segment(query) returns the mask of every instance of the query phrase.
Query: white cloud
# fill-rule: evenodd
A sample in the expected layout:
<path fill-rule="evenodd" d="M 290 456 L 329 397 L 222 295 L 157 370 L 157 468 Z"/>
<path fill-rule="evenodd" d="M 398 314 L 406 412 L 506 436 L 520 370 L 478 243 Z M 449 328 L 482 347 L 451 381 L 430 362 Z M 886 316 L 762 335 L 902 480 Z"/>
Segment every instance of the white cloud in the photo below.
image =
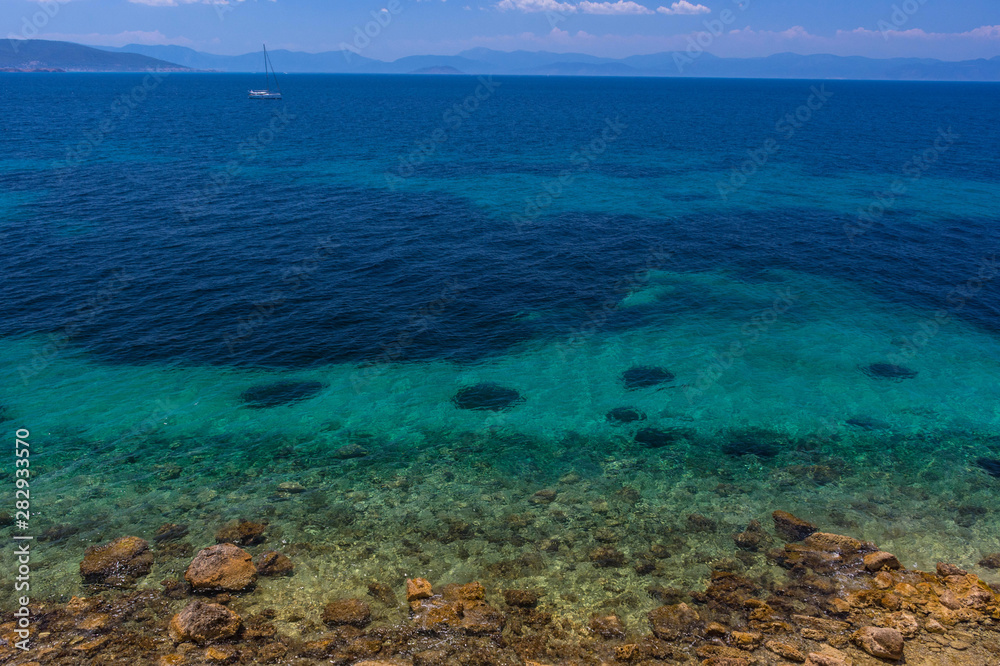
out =
<path fill-rule="evenodd" d="M 586 14 L 609 15 L 634 15 L 653 14 L 654 12 L 646 7 L 635 2 L 629 1 L 619 0 L 616 2 L 593 2 L 587 1 L 581 2 L 578 6 L 581 11 Z"/>
<path fill-rule="evenodd" d="M 576 12 L 576 7 L 572 4 L 560 2 L 556 0 L 502 0 L 497 6 L 501 11 L 516 10 L 530 13 L 543 12 Z"/>
<path fill-rule="evenodd" d="M 658 13 L 669 15 L 693 15 L 710 13 L 711 11 L 707 6 L 700 4 L 693 4 L 687 0 L 680 0 L 672 3 L 670 7 L 661 6 L 656 9 Z"/>

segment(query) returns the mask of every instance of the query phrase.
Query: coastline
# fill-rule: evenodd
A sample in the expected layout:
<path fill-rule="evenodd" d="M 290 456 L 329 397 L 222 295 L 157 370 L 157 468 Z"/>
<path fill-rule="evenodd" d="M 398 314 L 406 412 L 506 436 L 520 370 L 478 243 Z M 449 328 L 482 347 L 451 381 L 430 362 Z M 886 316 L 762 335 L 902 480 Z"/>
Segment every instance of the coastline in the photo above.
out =
<path fill-rule="evenodd" d="M 15 650 L 14 621 L 0 625 L 0 659 L 15 664 L 141 663 L 146 664 L 364 664 L 368 666 L 430 666 L 434 664 L 654 664 L 699 663 L 714 666 L 802 663 L 812 666 L 837 666 L 887 663 L 928 664 L 987 664 L 1000 657 L 1000 597 L 997 590 L 958 566 L 939 562 L 934 573 L 905 569 L 896 556 L 853 537 L 826 533 L 786 512 L 775 511 L 772 527 L 751 526 L 761 537 L 793 539 L 766 552 L 767 574 L 753 578 L 715 566 L 706 585 L 694 590 L 649 589 L 654 606 L 635 627 L 621 619 L 633 610 L 610 604 L 582 609 L 583 622 L 553 611 L 544 589 L 489 589 L 476 582 L 444 584 L 417 577 L 402 582 L 372 580 L 362 597 L 346 597 L 332 584 L 321 613 L 304 615 L 284 609 L 279 599 L 262 599 L 265 579 L 294 589 L 293 562 L 261 552 L 250 566 L 248 553 L 230 541 L 256 542 L 267 529 L 248 522 L 228 526 L 217 537 L 231 540 L 198 552 L 181 579 L 166 579 L 155 589 L 135 589 L 135 583 L 149 573 L 153 560 L 171 547 L 169 538 L 151 544 L 132 536 L 87 551 L 79 570 L 90 582 L 86 595 L 61 603 L 32 603 L 30 650 Z M 745 546 L 738 537 L 732 554 L 738 559 Z M 263 606 L 249 611 L 254 600 Z"/>

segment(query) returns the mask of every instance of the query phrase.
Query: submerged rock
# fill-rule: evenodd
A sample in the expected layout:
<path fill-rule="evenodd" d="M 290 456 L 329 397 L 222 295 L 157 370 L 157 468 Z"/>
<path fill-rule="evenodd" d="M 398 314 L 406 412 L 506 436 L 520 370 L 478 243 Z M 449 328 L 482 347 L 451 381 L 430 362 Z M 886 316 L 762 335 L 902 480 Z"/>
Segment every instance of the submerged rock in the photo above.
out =
<path fill-rule="evenodd" d="M 259 555 L 255 564 L 259 575 L 264 576 L 270 576 L 291 575 L 294 569 L 292 561 L 285 555 L 276 551 L 267 551 Z"/>
<path fill-rule="evenodd" d="M 170 523 L 166 523 L 157 529 L 153 537 L 153 541 L 157 543 L 164 543 L 178 540 L 188 534 L 188 527 L 184 525 Z"/>
<path fill-rule="evenodd" d="M 266 524 L 249 521 L 245 519 L 240 519 L 227 524 L 216 532 L 215 537 L 217 543 L 231 543 L 243 546 L 253 545 L 261 543 L 265 540 L 263 534 L 266 529 Z"/>
<path fill-rule="evenodd" d="M 351 598 L 331 602 L 325 607 L 322 617 L 323 622 L 328 625 L 339 626 L 345 625 L 359 627 L 367 626 L 371 620 L 371 612 L 368 604 L 356 598 Z"/>
<path fill-rule="evenodd" d="M 206 590 L 238 591 L 248 588 L 256 582 L 257 571 L 252 561 L 251 555 L 242 549 L 230 543 L 224 543 L 201 550 L 191 563 L 185 573 L 185 578 L 195 591 Z"/>
<path fill-rule="evenodd" d="M 1000 460 L 983 457 L 976 460 L 976 465 L 985 471 L 991 476 L 998 478 L 1000 478 Z"/>
<path fill-rule="evenodd" d="M 590 631 L 608 640 L 625 638 L 626 634 L 624 625 L 618 615 L 614 614 L 600 616 L 594 616 L 590 621 L 588 625 Z"/>
<path fill-rule="evenodd" d="M 493 383 L 481 383 L 460 389 L 453 398 L 453 403 L 461 409 L 498 412 L 511 408 L 525 399 L 516 390 Z"/>
<path fill-rule="evenodd" d="M 504 600 L 510 606 L 524 608 L 533 608 L 539 603 L 539 595 L 536 591 L 516 589 L 509 589 L 503 591 Z"/>
<path fill-rule="evenodd" d="M 646 414 L 639 410 L 628 407 L 619 407 L 611 410 L 606 414 L 607 421 L 614 424 L 627 424 L 646 420 Z"/>
<path fill-rule="evenodd" d="M 880 379 L 898 380 L 915 378 L 919 373 L 903 366 L 887 363 L 872 363 L 861 370 L 870 377 Z"/>
<path fill-rule="evenodd" d="M 321 391 L 325 386 L 319 381 L 283 381 L 270 384 L 254 386 L 241 393 L 241 399 L 248 407 L 260 409 L 295 403 L 312 397 Z"/>
<path fill-rule="evenodd" d="M 214 640 L 229 638 L 238 633 L 242 623 L 240 616 L 220 604 L 210 603 L 200 600 L 194 600 L 171 619 L 168 630 L 171 639 L 177 643 L 192 641 L 198 643 Z"/>
<path fill-rule="evenodd" d="M 126 536 L 100 546 L 93 546 L 86 549 L 84 558 L 79 568 L 84 581 L 122 588 L 132 586 L 138 578 L 145 576 L 150 572 L 154 559 L 153 553 L 149 549 L 149 543 L 138 537 Z"/>
<path fill-rule="evenodd" d="M 844 422 L 847 424 L 861 429 L 866 431 L 887 430 L 892 427 L 889 423 L 870 417 L 860 415 L 848 419 Z"/>
<path fill-rule="evenodd" d="M 333 457 L 344 460 L 348 459 L 364 457 L 370 453 L 358 443 L 351 443 L 336 449 L 333 453 Z"/>
<path fill-rule="evenodd" d="M 770 538 L 758 520 L 751 520 L 746 530 L 734 535 L 733 538 L 735 545 L 742 550 L 757 551 L 769 542 Z"/>
<path fill-rule="evenodd" d="M 652 611 L 647 615 L 652 630 L 656 637 L 662 640 L 675 640 L 681 637 L 692 633 L 699 625 L 700 619 L 699 613 L 685 603 L 663 606 Z"/>
<path fill-rule="evenodd" d="M 1000 569 L 1000 552 L 984 556 L 978 563 L 979 566 L 991 569 Z"/>
<path fill-rule="evenodd" d="M 690 435 L 689 431 L 680 428 L 666 429 L 648 427 L 638 430 L 633 438 L 635 442 L 649 448 L 661 448 L 673 445 L 685 439 Z"/>
<path fill-rule="evenodd" d="M 723 451 L 726 455 L 737 457 L 748 455 L 754 455 L 758 457 L 767 459 L 775 457 L 781 452 L 783 443 L 780 436 L 776 433 L 763 429 L 753 428 L 731 434 L 729 440 L 723 447 Z"/>
<path fill-rule="evenodd" d="M 635 366 L 625 371 L 621 376 L 626 388 L 630 390 L 653 387 L 674 381 L 675 375 L 664 368 L 653 366 Z"/>
<path fill-rule="evenodd" d="M 772 517 L 775 527 L 776 532 L 784 539 L 791 542 L 800 541 L 819 530 L 816 526 L 788 512 L 778 510 L 773 512 Z"/>
<path fill-rule="evenodd" d="M 592 550 L 589 554 L 589 559 L 593 562 L 595 567 L 610 568 L 615 568 L 624 566 L 625 562 L 625 556 L 615 548 L 610 546 L 603 546 Z"/>

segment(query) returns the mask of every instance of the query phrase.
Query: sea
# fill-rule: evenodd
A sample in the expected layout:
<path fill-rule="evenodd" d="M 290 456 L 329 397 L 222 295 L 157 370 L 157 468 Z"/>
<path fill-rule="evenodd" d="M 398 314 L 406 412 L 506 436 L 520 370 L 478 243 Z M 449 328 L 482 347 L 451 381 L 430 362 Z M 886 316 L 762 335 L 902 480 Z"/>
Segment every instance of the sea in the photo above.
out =
<path fill-rule="evenodd" d="M 282 75 L 283 100 L 249 100 L 250 74 L 2 74 L 0 181 L 0 397 L 7 504 L 0 537 L 33 536 L 33 595 L 57 602 L 88 592 L 77 569 L 85 548 L 130 534 L 149 540 L 158 556 L 146 589 L 182 575 L 192 556 L 233 520 L 267 522 L 265 548 L 288 553 L 297 567 L 293 578 L 263 579 L 247 604 L 313 614 L 333 596 L 362 596 L 373 580 L 398 587 L 406 577 L 542 591 L 549 609 L 570 618 L 612 608 L 637 629 L 656 602 L 649 588 L 699 589 L 714 568 L 763 580 L 779 576 L 766 553 L 784 542 L 771 531 L 771 512 L 787 510 L 823 529 L 876 542 L 912 568 L 951 560 L 994 582 L 998 575 L 975 564 L 1000 547 L 1000 85 L 981 83 L 538 77 Z M 30 520 L 13 523 L 15 450 L 30 446 Z M 757 549 L 738 548 L 733 537 L 756 523 L 767 535 Z M 12 596 L 14 569 L 4 567 L 0 588 Z M 171 543 L 154 538 L 171 524 Z"/>

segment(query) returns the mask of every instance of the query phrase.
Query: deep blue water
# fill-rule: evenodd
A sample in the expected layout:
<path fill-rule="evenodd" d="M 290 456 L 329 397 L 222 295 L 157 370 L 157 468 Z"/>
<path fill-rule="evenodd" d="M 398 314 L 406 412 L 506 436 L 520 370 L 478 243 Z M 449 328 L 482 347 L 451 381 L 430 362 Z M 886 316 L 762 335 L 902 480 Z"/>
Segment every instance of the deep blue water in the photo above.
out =
<path fill-rule="evenodd" d="M 995 186 L 1000 180 L 999 86 L 985 84 L 825 82 L 832 96 L 790 139 L 775 123 L 807 101 L 813 81 L 498 78 L 496 90 L 456 126 L 442 115 L 481 85 L 472 77 L 284 76 L 285 102 L 245 100 L 246 77 L 231 75 L 165 75 L 134 107 L 110 105 L 144 79 L 142 75 L 2 75 L 4 159 L 0 184 L 4 197 L 0 264 L 5 304 L 0 336 L 55 332 L 77 320 L 73 342 L 110 362 L 182 361 L 188 363 L 294 367 L 377 358 L 430 302 L 438 315 L 392 358 L 471 360 L 498 354 L 525 340 L 559 336 L 587 321 L 595 306 L 622 295 L 615 283 L 644 266 L 655 247 L 672 251 L 671 271 L 728 270 L 745 276 L 762 269 L 788 269 L 854 281 L 890 300 L 930 309 L 940 308 L 950 289 L 977 273 L 980 261 L 1000 250 L 996 210 L 963 205 L 962 184 Z M 615 118 L 628 126 L 587 168 L 588 182 L 575 184 L 519 231 L 509 220 L 564 169 L 575 169 L 571 157 Z M 850 243 L 844 230 L 870 202 L 948 127 L 960 136 L 873 226 Z M 764 195 L 767 204 L 720 200 L 715 184 L 772 137 L 782 146 L 743 189 Z M 993 280 L 957 314 L 978 326 L 1000 332 L 1000 286 Z M 441 127 L 449 134 L 395 191 L 385 187 L 385 172 L 400 173 L 400 160 Z M 118 271 L 130 278 L 98 316 L 82 320 L 76 310 Z M 630 199 L 592 203 L 625 180 L 649 189 L 650 205 L 630 210 Z M 265 309 L 270 315 L 234 346 L 223 343 L 243 321 Z M 294 284 L 287 271 L 301 269 L 323 239 L 334 245 Z M 641 325 L 641 313 L 611 314 L 610 328 Z M 520 191 L 504 186 L 506 177 L 534 179 L 542 185 Z M 67 150 L 92 143 L 78 163 L 66 165 Z M 527 321 L 517 313 L 547 311 L 543 320 Z M 254 136 L 265 145 L 246 148 Z"/>
<path fill-rule="evenodd" d="M 189 526 L 188 545 L 197 550 L 228 520 L 266 516 L 283 531 L 261 547 L 289 548 L 298 572 L 239 600 L 241 611 L 273 604 L 310 619 L 330 597 L 365 596 L 368 582 L 424 575 L 438 582 L 483 581 L 490 590 L 513 586 L 498 562 L 541 561 L 518 586 L 552 588 L 545 606 L 585 623 L 594 608 L 608 608 L 610 589 L 645 632 L 650 584 L 693 590 L 709 573 L 711 558 L 733 558 L 733 535 L 779 508 L 794 511 L 824 528 L 879 542 L 911 567 L 949 560 L 970 567 L 1000 539 L 992 461 L 1000 460 L 1000 86 L 983 84 L 543 78 L 283 76 L 283 102 L 247 100 L 254 78 L 234 75 L 1 75 L 0 242 L 0 422 L 32 431 L 32 504 L 47 566 L 41 596 L 84 595 L 77 564 L 85 547 L 130 533 L 150 540 L 165 520 Z M 672 559 L 654 574 L 593 568 L 588 555 L 599 527 L 612 528 L 632 559 L 669 537 Z M 188 566 L 184 550 L 157 547 L 157 569 L 142 585 L 148 588 Z M 506 410 L 471 410 L 465 398 L 491 392 Z M 693 530 L 686 515 L 711 515 L 716 532 Z M 629 386 L 625 372 L 664 378 L 661 384 Z M 765 560 L 742 558 L 751 576 L 770 576 Z M 472 526 L 464 536 L 435 537 L 456 521 Z M 544 488 L 559 490 L 552 505 L 531 501 Z M 549 537 L 563 544 L 540 554 L 534 545 Z M 610 413 L 641 414 L 642 420 L 620 423 Z M 512 527 L 515 512 L 532 525 Z"/>

